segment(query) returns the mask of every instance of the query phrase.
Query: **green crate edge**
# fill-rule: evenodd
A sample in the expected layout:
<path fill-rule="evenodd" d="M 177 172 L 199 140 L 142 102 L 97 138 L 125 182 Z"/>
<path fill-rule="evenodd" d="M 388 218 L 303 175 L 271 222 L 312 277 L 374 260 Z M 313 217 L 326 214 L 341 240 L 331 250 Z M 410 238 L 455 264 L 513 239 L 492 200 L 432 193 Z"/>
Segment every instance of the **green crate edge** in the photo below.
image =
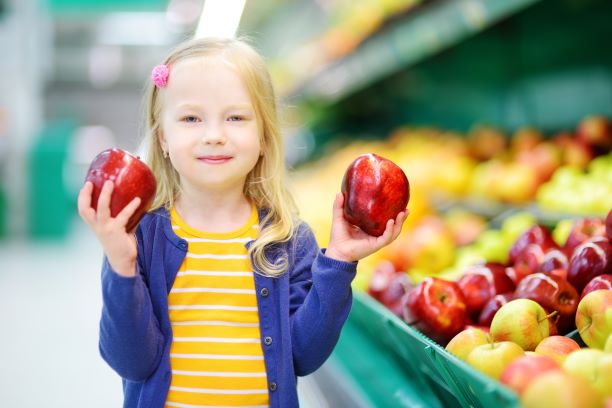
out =
<path fill-rule="evenodd" d="M 376 337 L 380 344 L 392 350 L 413 375 L 430 378 L 433 392 L 443 401 L 450 401 L 454 398 L 462 407 L 487 407 L 494 406 L 502 408 L 512 408 L 520 406 L 518 396 L 511 390 L 500 383 L 487 377 L 450 353 L 434 341 L 403 321 L 374 299 L 365 293 L 356 292 L 354 296 L 353 308 L 349 317 L 372 336 Z M 412 354 L 406 351 L 417 352 Z"/>

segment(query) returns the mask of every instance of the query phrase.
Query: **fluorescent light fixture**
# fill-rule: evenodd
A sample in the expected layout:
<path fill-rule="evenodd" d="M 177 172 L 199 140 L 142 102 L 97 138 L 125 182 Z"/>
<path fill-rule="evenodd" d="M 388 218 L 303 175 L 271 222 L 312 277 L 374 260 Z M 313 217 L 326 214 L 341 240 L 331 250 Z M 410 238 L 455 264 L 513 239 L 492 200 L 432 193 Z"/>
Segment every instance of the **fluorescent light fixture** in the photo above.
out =
<path fill-rule="evenodd" d="M 204 5 L 196 31 L 195 38 L 213 37 L 230 38 L 234 38 L 238 27 L 246 0 L 205 0 Z"/>

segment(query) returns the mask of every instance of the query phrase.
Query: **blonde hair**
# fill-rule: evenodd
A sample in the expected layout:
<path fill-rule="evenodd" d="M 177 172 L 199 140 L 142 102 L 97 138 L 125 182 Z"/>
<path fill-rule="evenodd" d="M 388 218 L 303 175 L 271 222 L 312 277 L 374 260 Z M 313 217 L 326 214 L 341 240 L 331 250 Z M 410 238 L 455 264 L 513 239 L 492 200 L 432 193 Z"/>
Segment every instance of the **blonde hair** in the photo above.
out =
<path fill-rule="evenodd" d="M 294 234 L 297 228 L 297 209 L 295 202 L 286 185 L 286 176 L 284 147 L 278 121 L 275 96 L 271 79 L 263 58 L 245 41 L 233 39 L 196 39 L 181 44 L 171 51 L 164 63 L 170 67 L 169 81 L 172 81 L 172 65 L 186 59 L 197 57 L 222 56 L 235 68 L 248 90 L 258 123 L 262 153 L 256 165 L 248 175 L 244 187 L 244 195 L 259 208 L 266 210 L 266 215 L 260 222 L 260 230 L 257 238 L 249 249 L 249 254 L 254 264 L 265 276 L 278 276 L 284 273 L 288 266 L 288 256 L 285 252 L 275 263 L 267 257 L 265 250 L 276 243 L 288 241 Z M 158 181 L 156 196 L 152 205 L 152 210 L 162 207 L 170 209 L 173 205 L 180 192 L 179 175 L 168 160 L 164 158 L 159 138 L 162 108 L 157 87 L 150 80 L 147 91 L 146 120 L 148 147 L 147 161 Z"/>

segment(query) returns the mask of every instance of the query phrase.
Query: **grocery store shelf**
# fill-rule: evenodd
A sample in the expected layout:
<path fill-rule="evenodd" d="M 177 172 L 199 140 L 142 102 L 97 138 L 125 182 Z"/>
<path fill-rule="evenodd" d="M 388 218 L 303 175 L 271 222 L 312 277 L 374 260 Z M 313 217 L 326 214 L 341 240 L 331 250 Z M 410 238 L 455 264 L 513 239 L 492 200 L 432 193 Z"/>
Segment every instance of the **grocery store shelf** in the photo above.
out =
<path fill-rule="evenodd" d="M 404 322 L 367 294 L 356 292 L 351 313 L 343 329 L 341 337 L 327 365 L 335 370 L 336 375 L 330 377 L 330 385 L 343 384 L 347 393 L 375 407 L 466 407 L 483 408 L 488 407 L 515 408 L 519 406 L 517 396 L 511 391 L 472 368 L 449 353 L 436 343 Z"/>
<path fill-rule="evenodd" d="M 293 97 L 299 100 L 316 100 L 332 103 L 342 99 L 374 82 L 445 49 L 478 32 L 483 30 L 503 18 L 519 11 L 541 0 L 441 0 L 432 2 L 409 14 L 402 20 L 368 39 L 353 53 L 308 79 L 293 92 Z"/>
<path fill-rule="evenodd" d="M 444 405 L 428 390 L 422 388 L 421 379 L 412 378 L 410 371 L 402 365 L 396 356 L 386 345 L 381 343 L 384 339 L 384 332 L 379 339 L 374 337 L 353 317 L 348 320 L 343 329 L 341 337 L 330 359 L 317 373 L 318 379 L 326 379 L 327 386 L 352 399 L 352 404 L 343 406 L 364 407 L 415 407 L 440 408 Z M 357 300 L 356 306 L 360 307 L 361 303 Z"/>
<path fill-rule="evenodd" d="M 451 197 L 440 192 L 431 194 L 432 205 L 438 212 L 443 213 L 455 209 L 461 209 L 485 217 L 492 226 L 499 226 L 506 219 L 518 213 L 525 212 L 531 214 L 536 219 L 539 224 L 553 226 L 564 220 L 576 220 L 587 217 L 599 217 L 595 214 L 575 214 L 564 212 L 557 212 L 541 208 L 538 204 L 534 202 L 522 204 L 515 204 L 503 203 L 480 197 Z"/>

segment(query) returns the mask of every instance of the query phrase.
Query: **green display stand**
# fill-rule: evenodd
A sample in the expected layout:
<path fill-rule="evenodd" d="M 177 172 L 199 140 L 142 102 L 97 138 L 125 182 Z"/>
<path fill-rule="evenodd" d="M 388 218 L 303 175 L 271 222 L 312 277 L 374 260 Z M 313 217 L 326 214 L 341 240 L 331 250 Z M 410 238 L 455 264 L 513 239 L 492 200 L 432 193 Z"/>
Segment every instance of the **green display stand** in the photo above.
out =
<path fill-rule="evenodd" d="M 330 365 L 334 367 L 343 382 L 354 385 L 351 394 L 358 395 L 370 405 L 377 407 L 434 407 L 519 408 L 518 396 L 497 382 L 485 376 L 447 352 L 444 348 L 404 322 L 375 300 L 363 293 L 355 293 L 352 309 L 339 341 L 330 359 Z"/>
<path fill-rule="evenodd" d="M 0 183 L 0 239 L 6 237 L 7 231 L 7 222 L 8 204 L 6 194 L 4 188 Z"/>
<path fill-rule="evenodd" d="M 28 154 L 28 219 L 27 223 L 28 235 L 32 238 L 57 239 L 66 236 L 70 226 L 70 222 L 76 211 L 76 205 L 70 197 L 64 184 L 63 173 L 68 154 L 68 147 L 74 133 L 75 125 L 71 120 L 64 120 L 48 124 L 37 138 Z"/>

